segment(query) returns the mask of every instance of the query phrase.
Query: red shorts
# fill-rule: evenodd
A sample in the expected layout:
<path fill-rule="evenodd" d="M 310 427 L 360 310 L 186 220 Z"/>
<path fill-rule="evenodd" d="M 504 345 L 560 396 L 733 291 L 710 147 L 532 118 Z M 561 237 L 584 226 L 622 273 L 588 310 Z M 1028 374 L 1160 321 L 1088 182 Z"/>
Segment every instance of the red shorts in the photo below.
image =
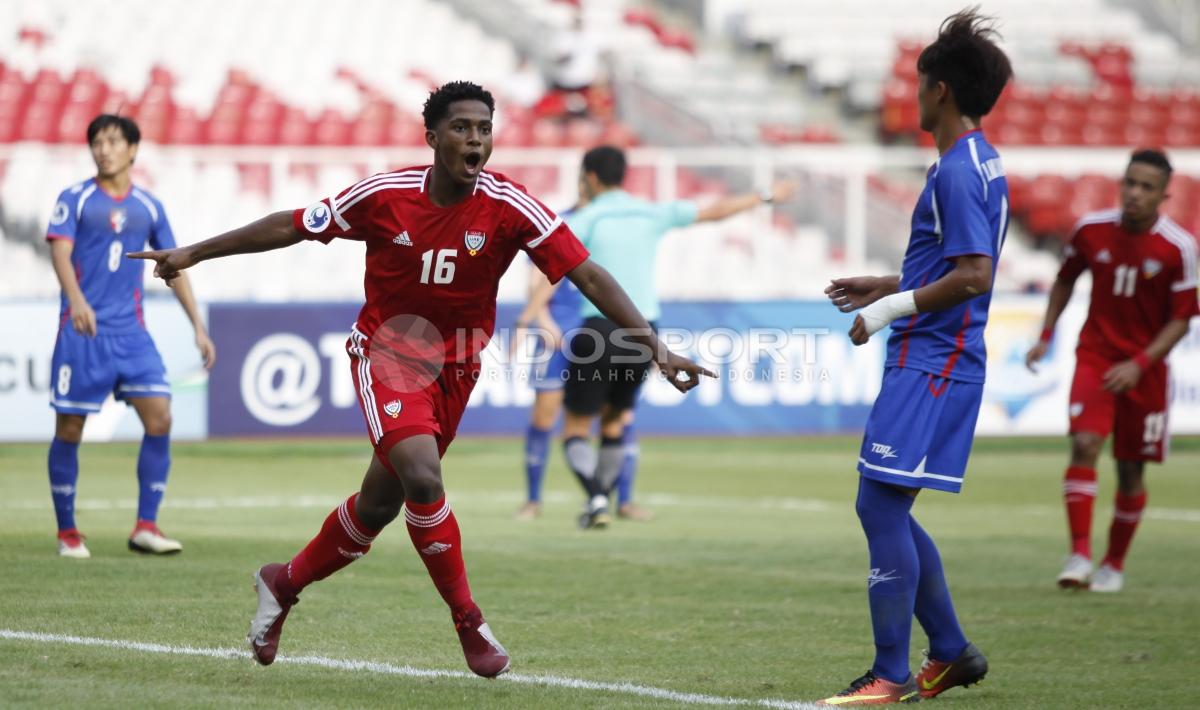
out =
<path fill-rule="evenodd" d="M 1091 432 L 1106 438 L 1110 432 L 1114 434 L 1113 454 L 1116 459 L 1161 462 L 1164 458 L 1167 440 L 1167 420 L 1169 378 L 1167 364 L 1159 361 L 1146 370 L 1133 388 L 1121 394 L 1113 394 L 1103 388 L 1103 378 L 1106 371 L 1116 363 L 1087 353 L 1077 353 L 1077 363 L 1070 394 L 1070 433 Z"/>
<path fill-rule="evenodd" d="M 419 388 L 395 387 L 401 380 L 388 377 L 370 357 L 370 344 L 367 338 L 355 331 L 347 343 L 347 350 L 350 355 L 352 378 L 366 422 L 369 436 L 378 457 L 390 469 L 386 452 L 397 443 L 413 436 L 427 434 L 435 437 L 440 457 L 444 455 L 454 438 L 479 372 L 478 365 L 446 365 L 429 384 Z"/>

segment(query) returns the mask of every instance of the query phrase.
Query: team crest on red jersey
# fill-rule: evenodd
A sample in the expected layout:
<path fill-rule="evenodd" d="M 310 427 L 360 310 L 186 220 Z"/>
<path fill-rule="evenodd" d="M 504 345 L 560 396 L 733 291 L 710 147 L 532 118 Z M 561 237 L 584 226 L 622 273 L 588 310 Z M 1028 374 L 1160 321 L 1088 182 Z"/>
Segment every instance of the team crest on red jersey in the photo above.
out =
<path fill-rule="evenodd" d="M 111 208 L 109 216 L 110 220 L 110 224 L 115 234 L 120 234 L 123 230 L 126 224 L 127 218 L 126 212 L 124 208 Z"/>
<path fill-rule="evenodd" d="M 467 230 L 464 235 L 464 242 L 471 256 L 475 256 L 483 247 L 487 239 L 486 233 L 479 231 L 475 231 Z"/>
<path fill-rule="evenodd" d="M 1152 278 L 1162 271 L 1163 265 L 1159 260 L 1146 258 L 1143 263 L 1143 270 L 1144 278 L 1148 279 Z"/>

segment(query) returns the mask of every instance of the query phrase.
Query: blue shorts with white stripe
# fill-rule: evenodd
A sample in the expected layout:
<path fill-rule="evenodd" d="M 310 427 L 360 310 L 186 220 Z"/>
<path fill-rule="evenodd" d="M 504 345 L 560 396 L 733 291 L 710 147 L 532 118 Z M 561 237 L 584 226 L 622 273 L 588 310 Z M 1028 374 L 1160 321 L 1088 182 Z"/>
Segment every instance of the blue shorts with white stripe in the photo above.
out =
<path fill-rule="evenodd" d="M 109 393 L 122 400 L 149 396 L 170 397 L 170 391 L 163 362 L 150 335 L 145 330 L 109 335 L 99 334 L 92 338 L 77 333 L 69 322 L 60 329 L 52 358 L 50 389 L 50 405 L 60 413 L 84 415 L 98 413 Z"/>
<path fill-rule="evenodd" d="M 982 398 L 983 385 L 952 380 L 910 368 L 888 367 L 884 373 L 881 390 L 874 404 L 866 426 L 858 466 L 861 475 L 876 481 L 909 488 L 928 488 L 952 492 L 960 491 L 966 469 Z"/>

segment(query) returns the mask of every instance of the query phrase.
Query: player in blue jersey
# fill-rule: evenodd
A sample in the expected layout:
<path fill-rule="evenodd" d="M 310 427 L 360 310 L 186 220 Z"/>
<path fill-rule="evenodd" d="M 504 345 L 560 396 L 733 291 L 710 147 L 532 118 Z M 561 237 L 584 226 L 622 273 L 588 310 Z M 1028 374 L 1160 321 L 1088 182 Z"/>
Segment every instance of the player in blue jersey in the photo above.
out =
<path fill-rule="evenodd" d="M 951 599 L 936 545 L 909 512 L 922 488 L 958 493 L 963 481 L 983 391 L 986 355 L 983 337 L 996 263 L 1004 241 L 1009 211 L 1007 183 L 999 156 L 980 131 L 981 118 L 991 110 L 1011 76 L 1010 62 L 993 41 L 995 33 L 988 20 L 968 9 L 945 20 L 936 41 L 924 49 L 917 62 L 921 129 L 932 133 L 939 152 L 914 211 L 910 240 L 899 276 L 845 278 L 833 281 L 825 292 L 844 313 L 859 309 L 849 335 L 856 346 L 891 324 L 882 386 L 866 426 L 858 463 L 860 481 L 856 509 L 867 538 L 870 558 L 868 592 L 876 652 L 873 667 L 844 691 L 821 702 L 827 705 L 850 706 L 908 702 L 980 681 L 988 671 L 986 657 L 963 635 Z M 926 659 L 915 679 L 909 669 L 909 646 L 914 613 L 930 640 Z"/>
<path fill-rule="evenodd" d="M 155 249 L 173 248 L 176 242 L 161 202 L 131 181 L 131 169 L 139 148 L 140 130 L 130 118 L 105 114 L 97 117 L 88 125 L 87 136 L 97 175 L 62 192 L 55 205 L 47 232 L 55 271 L 62 289 L 60 325 L 52 360 L 51 405 L 56 411 L 56 427 L 48 458 L 50 486 L 58 524 L 59 555 L 86 559 L 90 554 L 74 520 L 74 502 L 78 472 L 78 449 L 87 415 L 97 413 L 110 393 L 134 407 L 145 429 L 137 464 L 139 499 L 137 520 L 127 546 L 136 552 L 166 554 L 181 551 L 180 542 L 165 537 L 156 525 L 158 509 L 165 492 L 169 469 L 170 391 L 163 362 L 145 326 L 141 307 L 144 264 L 124 258 L 126 252 L 143 250 L 147 242 Z M 195 329 L 195 341 L 206 367 L 211 367 L 216 353 L 201 320 L 187 279 L 172 283 L 174 292 Z"/>
<path fill-rule="evenodd" d="M 586 495 L 585 511 L 579 518 L 580 527 L 602 529 L 610 523 L 609 498 L 614 488 L 618 489 L 618 517 L 646 520 L 652 515 L 631 502 L 632 485 L 636 469 L 636 442 L 632 432 L 633 409 L 642 385 L 649 372 L 649 364 L 636 348 L 629 350 L 624 334 L 589 302 L 581 301 L 580 322 L 568 346 L 570 364 L 560 378 L 564 380 L 564 456 Z M 589 202 L 568 219 L 568 223 L 599 263 L 603 263 L 648 317 L 652 328 L 661 312 L 654 274 L 658 244 L 668 231 L 700 222 L 720 221 L 767 203 L 789 199 L 795 189 L 792 181 L 779 181 L 766 191 L 728 197 L 703 207 L 689 200 L 654 203 L 634 197 L 622 188 L 628 163 L 623 152 L 614 146 L 600 146 L 587 151 L 581 163 L 580 190 Z M 551 298 L 548 285 L 532 294 L 525 313 L 535 313 Z M 594 449 L 588 440 L 599 419 L 600 445 Z"/>

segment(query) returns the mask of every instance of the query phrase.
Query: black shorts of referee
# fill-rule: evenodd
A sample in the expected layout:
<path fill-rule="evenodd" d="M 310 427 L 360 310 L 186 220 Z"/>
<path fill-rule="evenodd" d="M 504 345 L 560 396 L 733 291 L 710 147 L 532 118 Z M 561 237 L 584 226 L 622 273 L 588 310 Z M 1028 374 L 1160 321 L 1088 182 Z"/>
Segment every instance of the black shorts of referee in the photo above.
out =
<path fill-rule="evenodd" d="M 633 332 L 618 328 L 612 321 L 601 317 L 590 317 L 571 336 L 568 349 L 570 363 L 564 389 L 564 407 L 572 414 L 582 416 L 598 416 L 607 404 L 612 410 L 621 411 L 632 408 L 642 385 L 648 377 L 652 359 L 650 349 L 637 341 Z M 657 325 L 651 322 L 651 329 L 657 332 Z"/>

